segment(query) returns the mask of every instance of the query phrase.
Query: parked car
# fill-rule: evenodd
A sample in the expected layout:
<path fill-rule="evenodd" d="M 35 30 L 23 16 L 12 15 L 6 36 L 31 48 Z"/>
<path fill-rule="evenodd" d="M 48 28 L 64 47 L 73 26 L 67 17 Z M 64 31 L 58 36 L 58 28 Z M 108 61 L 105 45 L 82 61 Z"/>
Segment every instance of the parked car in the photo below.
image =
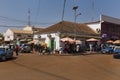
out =
<path fill-rule="evenodd" d="M 30 53 L 31 51 L 31 45 L 29 44 L 22 44 L 20 47 L 20 52 L 23 53 Z"/>
<path fill-rule="evenodd" d="M 108 47 L 107 47 L 101 50 L 103 51 L 100 51 L 104 54 L 109 53 L 107 54 L 112 53 L 113 53 L 114 47 L 110 46 Z"/>
<path fill-rule="evenodd" d="M 0 46 L 0 61 L 6 61 L 8 59 L 13 58 L 13 50 L 10 49 L 6 46 Z"/>
<path fill-rule="evenodd" d="M 120 47 L 115 47 L 114 51 L 112 52 L 114 53 L 113 56 L 115 58 L 120 58 Z"/>

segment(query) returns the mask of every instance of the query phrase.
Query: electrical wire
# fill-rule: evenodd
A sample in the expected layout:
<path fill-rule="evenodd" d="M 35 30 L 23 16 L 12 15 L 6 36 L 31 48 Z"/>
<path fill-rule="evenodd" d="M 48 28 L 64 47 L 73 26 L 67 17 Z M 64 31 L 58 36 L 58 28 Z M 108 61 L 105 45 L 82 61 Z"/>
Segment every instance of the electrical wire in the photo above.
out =
<path fill-rule="evenodd" d="M 1 16 L 0 17 L 1 18 L 11 21 L 9 22 L 18 22 L 23 23 L 27 23 L 29 21 L 26 21 L 15 19 L 7 17 Z M 38 22 L 32 21 L 30 22 L 35 25 L 39 25 L 42 24 L 40 25 L 52 24 L 57 23 L 55 22 L 40 22 L 42 23 Z"/>
<path fill-rule="evenodd" d="M 0 25 L 0 27 L 18 27 L 16 28 L 26 27 L 24 26 L 12 26 L 4 25 Z"/>
<path fill-rule="evenodd" d="M 1 18 L 11 21 L 16 22 L 26 23 L 28 21 L 19 20 L 7 17 L 1 16 L 0 17 Z"/>

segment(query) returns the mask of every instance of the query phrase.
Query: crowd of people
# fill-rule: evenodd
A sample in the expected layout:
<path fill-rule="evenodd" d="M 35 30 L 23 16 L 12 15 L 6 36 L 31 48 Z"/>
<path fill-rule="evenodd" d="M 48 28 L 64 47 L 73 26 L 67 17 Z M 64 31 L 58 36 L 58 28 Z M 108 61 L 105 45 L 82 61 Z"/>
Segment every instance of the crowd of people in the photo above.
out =
<path fill-rule="evenodd" d="M 62 53 L 70 53 L 68 54 L 76 53 L 80 53 L 84 51 L 83 46 L 81 44 L 77 44 L 73 43 L 65 42 L 61 48 L 60 51 Z"/>
<path fill-rule="evenodd" d="M 60 45 L 60 49 L 56 50 L 53 50 L 60 54 L 66 54 L 64 53 L 71 54 L 80 54 L 86 51 L 88 51 L 92 53 L 93 52 L 98 52 L 102 50 L 105 46 L 104 44 L 97 44 L 97 42 L 92 43 L 92 44 L 87 42 L 87 43 L 84 44 L 86 45 L 73 43 L 66 42 L 62 42 L 62 45 Z M 30 43 L 32 44 L 29 44 L 31 54 L 32 53 L 38 53 L 39 55 L 48 54 L 48 55 L 53 53 L 53 52 L 48 46 L 46 43 L 38 43 L 40 44 L 36 43 L 38 44 Z M 20 54 L 21 46 L 22 45 L 16 45 L 15 44 L 14 49 L 16 53 L 16 55 L 17 57 L 19 52 Z"/>

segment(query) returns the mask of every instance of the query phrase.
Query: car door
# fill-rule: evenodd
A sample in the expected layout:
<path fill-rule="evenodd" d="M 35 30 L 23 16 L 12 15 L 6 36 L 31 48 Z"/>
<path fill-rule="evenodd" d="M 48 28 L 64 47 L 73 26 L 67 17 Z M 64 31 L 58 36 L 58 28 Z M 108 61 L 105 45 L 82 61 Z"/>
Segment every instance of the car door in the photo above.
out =
<path fill-rule="evenodd" d="M 12 58 L 13 57 L 13 53 L 12 50 L 11 50 L 8 48 L 6 48 L 5 52 L 6 50 L 6 57 L 8 58 Z"/>

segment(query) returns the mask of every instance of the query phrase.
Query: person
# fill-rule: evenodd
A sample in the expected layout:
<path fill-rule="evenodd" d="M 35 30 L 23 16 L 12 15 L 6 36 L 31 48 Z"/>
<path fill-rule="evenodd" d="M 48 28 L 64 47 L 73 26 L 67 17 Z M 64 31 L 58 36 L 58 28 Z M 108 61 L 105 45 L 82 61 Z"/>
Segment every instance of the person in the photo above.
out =
<path fill-rule="evenodd" d="M 80 45 L 78 43 L 76 46 L 76 52 L 79 53 Z"/>
<path fill-rule="evenodd" d="M 91 53 L 93 49 L 93 45 L 91 44 L 89 44 L 90 50 Z"/>
<path fill-rule="evenodd" d="M 18 56 L 19 46 L 17 44 L 15 48 L 16 54 L 16 56 Z"/>
<path fill-rule="evenodd" d="M 64 47 L 60 47 L 59 52 L 59 54 L 62 54 L 64 49 L 62 48 Z"/>

